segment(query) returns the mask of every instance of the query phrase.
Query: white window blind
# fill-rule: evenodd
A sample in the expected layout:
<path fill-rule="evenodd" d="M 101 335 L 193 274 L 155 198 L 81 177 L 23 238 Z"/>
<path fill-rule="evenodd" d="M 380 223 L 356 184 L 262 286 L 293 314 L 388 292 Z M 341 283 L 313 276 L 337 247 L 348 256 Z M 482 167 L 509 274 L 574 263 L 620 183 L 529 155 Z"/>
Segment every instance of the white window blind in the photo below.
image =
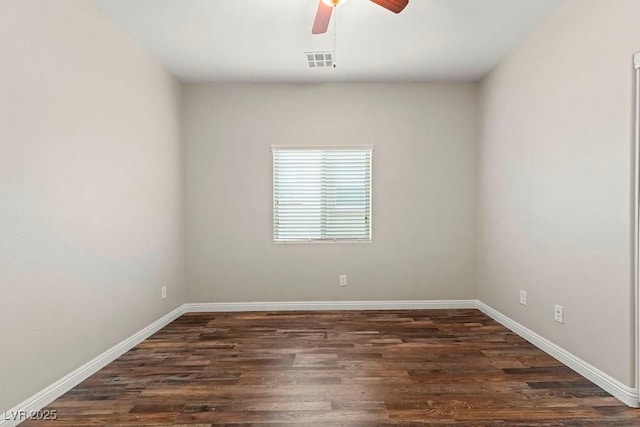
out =
<path fill-rule="evenodd" d="M 372 149 L 368 147 L 338 148 L 285 148 L 273 147 L 273 218 L 274 242 L 297 241 L 371 241 L 371 163 Z"/>

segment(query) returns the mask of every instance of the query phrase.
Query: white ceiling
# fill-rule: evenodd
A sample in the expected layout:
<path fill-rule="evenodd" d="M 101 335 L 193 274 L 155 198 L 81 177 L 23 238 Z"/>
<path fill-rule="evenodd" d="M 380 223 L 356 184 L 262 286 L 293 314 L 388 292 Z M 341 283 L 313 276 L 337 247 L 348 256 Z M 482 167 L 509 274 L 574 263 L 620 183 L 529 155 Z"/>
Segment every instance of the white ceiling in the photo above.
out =
<path fill-rule="evenodd" d="M 563 0 L 412 0 L 401 14 L 396 15 L 367 0 L 349 0 L 337 9 L 336 69 L 309 69 L 304 51 L 334 50 L 333 20 L 326 35 L 310 35 L 318 0 L 94 0 L 100 9 L 164 65 L 166 69 L 184 82 L 254 82 L 443 81 L 474 81 L 481 78 L 526 37 L 533 27 L 560 4 Z"/>

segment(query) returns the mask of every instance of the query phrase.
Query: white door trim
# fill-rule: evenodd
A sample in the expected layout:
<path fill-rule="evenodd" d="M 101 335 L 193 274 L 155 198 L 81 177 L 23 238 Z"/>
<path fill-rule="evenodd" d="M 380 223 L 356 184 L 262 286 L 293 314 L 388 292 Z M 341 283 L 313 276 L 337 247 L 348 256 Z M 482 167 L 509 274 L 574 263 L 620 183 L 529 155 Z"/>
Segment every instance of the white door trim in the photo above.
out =
<path fill-rule="evenodd" d="M 634 266 L 633 277 L 635 292 L 635 302 L 634 306 L 635 318 L 635 371 L 636 375 L 635 382 L 635 389 L 640 392 L 640 51 L 634 55 L 635 79 L 635 119 L 634 152 L 634 193 L 635 197 L 634 204 L 634 251 L 633 262 Z"/>

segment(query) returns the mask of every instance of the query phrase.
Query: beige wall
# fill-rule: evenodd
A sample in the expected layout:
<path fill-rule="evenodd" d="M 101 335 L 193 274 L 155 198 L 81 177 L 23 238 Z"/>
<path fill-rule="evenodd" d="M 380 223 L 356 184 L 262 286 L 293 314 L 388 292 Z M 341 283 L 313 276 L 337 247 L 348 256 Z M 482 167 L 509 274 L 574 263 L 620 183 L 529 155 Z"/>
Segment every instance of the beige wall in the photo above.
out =
<path fill-rule="evenodd" d="M 640 49 L 640 3 L 636 0 L 569 0 L 533 32 L 529 39 L 482 82 L 478 178 L 479 217 L 478 222 L 478 293 L 481 300 L 626 384 L 633 386 L 633 296 L 631 255 L 633 107 L 633 77 L 632 54 Z M 553 321 L 553 304 L 564 305 L 565 321 L 562 325 Z M 528 291 L 528 307 L 519 306 L 519 289 Z"/>
<path fill-rule="evenodd" d="M 472 84 L 394 84 L 257 85 L 196 85 L 185 88 L 184 121 L 187 145 L 188 300 L 193 302 L 464 299 L 475 298 L 474 266 L 476 86 Z M 273 244 L 272 239 L 272 168 L 270 148 L 272 144 L 338 145 L 373 144 L 373 244 Z M 338 286 L 338 274 L 348 274 L 349 287 Z"/>
<path fill-rule="evenodd" d="M 0 311 L 0 411 L 7 410 L 154 321 L 184 302 L 182 155 L 179 120 L 180 90 L 178 84 L 96 9 L 92 2 L 76 1 L 1 0 L 0 7 L 0 284 L 2 307 Z M 169 299 L 160 300 L 160 286 L 169 285 Z"/>

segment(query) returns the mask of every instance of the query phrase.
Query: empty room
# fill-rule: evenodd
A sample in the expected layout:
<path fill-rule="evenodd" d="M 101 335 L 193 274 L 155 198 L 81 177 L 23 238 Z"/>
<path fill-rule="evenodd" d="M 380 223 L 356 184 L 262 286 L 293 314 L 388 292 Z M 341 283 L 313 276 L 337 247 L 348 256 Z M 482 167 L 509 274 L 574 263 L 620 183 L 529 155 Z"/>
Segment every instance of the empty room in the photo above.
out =
<path fill-rule="evenodd" d="M 640 0 L 0 0 L 0 426 L 175 425 L 285 425 L 640 426 L 640 321 L 638 317 L 638 210 L 640 99 Z"/>

